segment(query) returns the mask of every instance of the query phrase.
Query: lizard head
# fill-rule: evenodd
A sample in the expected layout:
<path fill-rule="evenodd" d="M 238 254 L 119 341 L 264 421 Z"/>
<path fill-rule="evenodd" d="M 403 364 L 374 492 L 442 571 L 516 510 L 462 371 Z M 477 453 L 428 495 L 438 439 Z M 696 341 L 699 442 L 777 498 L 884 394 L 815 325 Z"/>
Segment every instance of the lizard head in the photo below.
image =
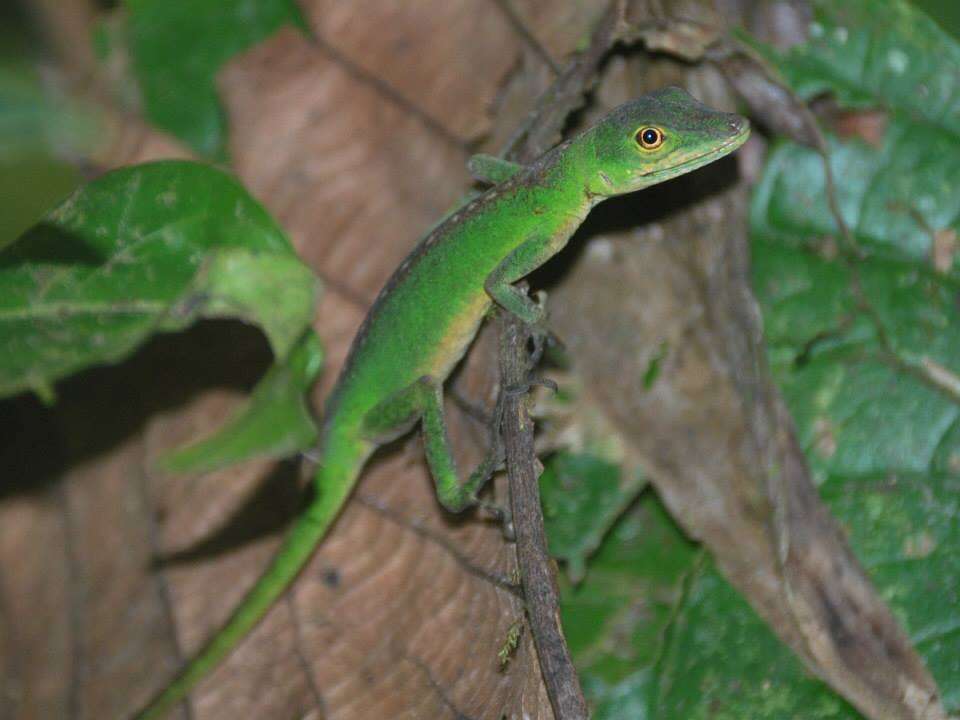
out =
<path fill-rule="evenodd" d="M 750 131 L 748 120 L 738 115 L 716 111 L 700 103 L 680 88 L 669 87 L 643 96 L 617 107 L 586 132 L 592 141 L 596 162 L 587 180 L 590 193 L 601 198 L 632 192 L 701 167 L 735 150 L 746 141 Z"/>

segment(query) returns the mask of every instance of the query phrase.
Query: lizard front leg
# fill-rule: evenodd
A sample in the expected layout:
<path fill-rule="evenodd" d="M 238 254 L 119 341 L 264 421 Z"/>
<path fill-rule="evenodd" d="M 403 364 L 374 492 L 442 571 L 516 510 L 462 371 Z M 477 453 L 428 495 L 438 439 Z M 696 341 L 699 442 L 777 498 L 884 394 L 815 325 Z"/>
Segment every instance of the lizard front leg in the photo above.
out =
<path fill-rule="evenodd" d="M 484 286 L 487 293 L 497 304 L 529 325 L 540 327 L 546 316 L 545 305 L 533 301 L 512 284 L 529 274 L 542 265 L 560 250 L 565 243 L 566 237 L 560 238 L 548 235 L 535 235 L 524 241 L 496 266 L 486 279 Z"/>
<path fill-rule="evenodd" d="M 473 156 L 468 160 L 467 167 L 469 172 L 476 180 L 492 185 L 498 184 L 507 180 L 525 167 L 519 164 L 486 154 L 478 154 Z"/>

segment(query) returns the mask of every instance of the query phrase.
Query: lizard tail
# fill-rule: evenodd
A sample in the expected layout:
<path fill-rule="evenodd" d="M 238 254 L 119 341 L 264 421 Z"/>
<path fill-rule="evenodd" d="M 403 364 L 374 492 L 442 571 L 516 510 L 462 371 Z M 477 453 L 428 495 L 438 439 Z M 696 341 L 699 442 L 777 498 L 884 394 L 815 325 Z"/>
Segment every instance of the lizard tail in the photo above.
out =
<path fill-rule="evenodd" d="M 135 716 L 135 720 L 158 720 L 184 699 L 193 687 L 219 664 L 263 617 L 274 603 L 287 589 L 305 565 L 339 513 L 355 483 L 369 453 L 368 446 L 362 443 L 342 443 L 331 454 L 325 451 L 315 479 L 316 497 L 291 528 L 268 568 L 249 591 L 227 622 L 216 632 L 206 645 L 150 703 Z"/>

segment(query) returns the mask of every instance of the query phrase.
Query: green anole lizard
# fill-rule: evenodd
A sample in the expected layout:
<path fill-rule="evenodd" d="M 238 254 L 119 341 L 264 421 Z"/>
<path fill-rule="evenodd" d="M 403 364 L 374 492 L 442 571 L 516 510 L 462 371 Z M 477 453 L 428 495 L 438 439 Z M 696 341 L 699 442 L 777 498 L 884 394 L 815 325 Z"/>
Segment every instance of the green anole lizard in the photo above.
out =
<path fill-rule="evenodd" d="M 471 171 L 494 186 L 454 212 L 427 234 L 397 269 L 378 296 L 360 328 L 325 409 L 314 500 L 294 524 L 272 562 L 224 626 L 137 718 L 159 718 L 173 707 L 241 641 L 297 576 L 341 510 L 374 448 L 420 424 L 428 464 L 441 505 L 456 513 L 477 503 L 477 493 L 494 470 L 498 457 L 495 447 L 462 484 L 449 448 L 444 420 L 442 384 L 467 349 L 493 302 L 529 324 L 540 325 L 546 311 L 513 285 L 560 251 L 593 207 L 606 198 L 636 191 L 699 168 L 735 150 L 749 137 L 749 123 L 740 116 L 711 110 L 678 88 L 666 88 L 619 106 L 585 131 L 550 150 L 526 167 L 484 155 L 471 159 Z"/>

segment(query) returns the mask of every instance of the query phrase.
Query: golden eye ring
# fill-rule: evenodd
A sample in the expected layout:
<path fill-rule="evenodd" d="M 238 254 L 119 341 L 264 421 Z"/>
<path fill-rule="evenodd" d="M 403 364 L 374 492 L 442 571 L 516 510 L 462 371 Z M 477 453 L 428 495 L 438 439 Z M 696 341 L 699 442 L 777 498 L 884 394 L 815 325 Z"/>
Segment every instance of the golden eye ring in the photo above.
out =
<path fill-rule="evenodd" d="M 637 131 L 635 138 L 638 145 L 646 150 L 654 150 L 660 147 L 664 141 L 664 134 L 659 128 L 653 127 L 643 127 Z"/>

